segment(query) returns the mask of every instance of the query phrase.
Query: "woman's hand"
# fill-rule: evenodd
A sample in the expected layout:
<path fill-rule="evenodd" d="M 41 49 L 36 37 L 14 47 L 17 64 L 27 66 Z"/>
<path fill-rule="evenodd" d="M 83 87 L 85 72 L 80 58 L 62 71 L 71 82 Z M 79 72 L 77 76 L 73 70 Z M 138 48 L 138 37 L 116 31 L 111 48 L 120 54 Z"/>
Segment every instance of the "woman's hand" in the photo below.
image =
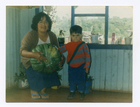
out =
<path fill-rule="evenodd" d="M 41 52 L 34 52 L 34 58 L 37 59 L 41 64 L 41 60 L 44 61 L 45 61 L 46 57 L 45 57 L 41 54 L 45 54 Z"/>
<path fill-rule="evenodd" d="M 36 59 L 41 63 L 41 59 L 43 61 L 45 61 L 46 58 L 41 54 L 45 54 L 41 52 L 30 52 L 26 50 L 23 50 L 21 54 L 22 54 L 22 56 L 31 58 L 35 58 Z"/>
<path fill-rule="evenodd" d="M 62 55 L 61 57 L 61 61 L 59 63 L 59 67 L 61 67 L 63 65 L 64 61 L 64 57 Z"/>

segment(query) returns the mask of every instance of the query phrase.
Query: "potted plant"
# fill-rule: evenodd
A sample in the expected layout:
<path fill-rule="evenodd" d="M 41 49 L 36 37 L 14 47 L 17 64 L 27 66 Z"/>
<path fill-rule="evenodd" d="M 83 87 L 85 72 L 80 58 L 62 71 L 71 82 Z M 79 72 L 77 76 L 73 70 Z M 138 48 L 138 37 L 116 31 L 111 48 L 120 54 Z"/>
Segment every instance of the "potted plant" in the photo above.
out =
<path fill-rule="evenodd" d="M 21 62 L 20 67 L 20 73 L 18 74 L 19 73 L 15 73 L 14 79 L 14 83 L 15 82 L 17 87 L 21 89 L 24 89 L 29 87 L 29 86 L 25 72 L 25 70 Z"/>

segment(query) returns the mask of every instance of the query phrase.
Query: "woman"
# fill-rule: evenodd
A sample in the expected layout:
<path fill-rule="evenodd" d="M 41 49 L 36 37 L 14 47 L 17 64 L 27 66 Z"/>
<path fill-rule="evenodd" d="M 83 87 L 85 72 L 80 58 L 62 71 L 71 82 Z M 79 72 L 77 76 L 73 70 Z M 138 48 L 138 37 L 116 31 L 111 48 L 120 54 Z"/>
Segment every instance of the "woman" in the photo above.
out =
<path fill-rule="evenodd" d="M 44 73 L 40 73 L 34 70 L 33 69 L 31 65 L 30 60 L 31 57 L 35 58 L 40 62 L 45 60 L 45 58 L 42 54 L 44 53 L 38 52 L 31 52 L 31 50 L 37 46 L 37 45 L 45 43 L 50 43 L 57 46 L 57 47 L 59 46 L 58 41 L 56 35 L 52 32 L 51 31 L 52 22 L 49 16 L 46 14 L 42 12 L 40 12 L 33 17 L 32 24 L 31 26 L 32 30 L 27 33 L 22 40 L 20 50 L 21 57 L 21 61 L 23 64 L 24 65 L 27 78 L 31 91 L 31 97 L 34 99 L 41 99 L 39 98 L 45 99 L 49 98 L 49 96 L 45 91 L 46 87 L 59 86 L 60 84 L 57 74 L 57 72 L 54 72 L 50 74 Z M 62 66 L 63 60 L 64 62 L 64 57 L 61 57 L 61 61 L 59 62 L 59 66 Z"/>

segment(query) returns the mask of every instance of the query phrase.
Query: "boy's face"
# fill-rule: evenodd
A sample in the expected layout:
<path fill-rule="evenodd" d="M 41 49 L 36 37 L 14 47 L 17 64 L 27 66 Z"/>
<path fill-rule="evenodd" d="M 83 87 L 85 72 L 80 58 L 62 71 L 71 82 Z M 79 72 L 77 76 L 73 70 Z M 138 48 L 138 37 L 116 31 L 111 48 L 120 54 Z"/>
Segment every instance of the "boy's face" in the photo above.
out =
<path fill-rule="evenodd" d="M 77 42 L 81 40 L 82 36 L 82 34 L 78 33 L 72 33 L 71 35 L 72 41 Z"/>

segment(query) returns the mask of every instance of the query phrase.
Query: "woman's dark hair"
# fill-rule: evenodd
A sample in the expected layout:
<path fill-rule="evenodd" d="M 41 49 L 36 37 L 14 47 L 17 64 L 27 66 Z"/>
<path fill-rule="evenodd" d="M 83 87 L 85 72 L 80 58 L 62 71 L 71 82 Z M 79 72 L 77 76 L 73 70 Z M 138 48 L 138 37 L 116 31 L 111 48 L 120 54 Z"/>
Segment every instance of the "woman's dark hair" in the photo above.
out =
<path fill-rule="evenodd" d="M 50 31 L 51 31 L 52 22 L 49 16 L 43 12 L 39 12 L 41 13 L 38 13 L 33 17 L 31 27 L 32 29 L 38 31 L 38 29 L 37 28 L 39 27 L 37 27 L 38 23 L 41 19 L 41 18 L 45 16 L 47 21 L 48 21 L 49 25 L 47 32 Z"/>
<path fill-rule="evenodd" d="M 71 27 L 70 30 L 70 34 L 74 33 L 78 33 L 82 34 L 82 27 L 79 26 L 79 25 L 75 25 Z"/>

